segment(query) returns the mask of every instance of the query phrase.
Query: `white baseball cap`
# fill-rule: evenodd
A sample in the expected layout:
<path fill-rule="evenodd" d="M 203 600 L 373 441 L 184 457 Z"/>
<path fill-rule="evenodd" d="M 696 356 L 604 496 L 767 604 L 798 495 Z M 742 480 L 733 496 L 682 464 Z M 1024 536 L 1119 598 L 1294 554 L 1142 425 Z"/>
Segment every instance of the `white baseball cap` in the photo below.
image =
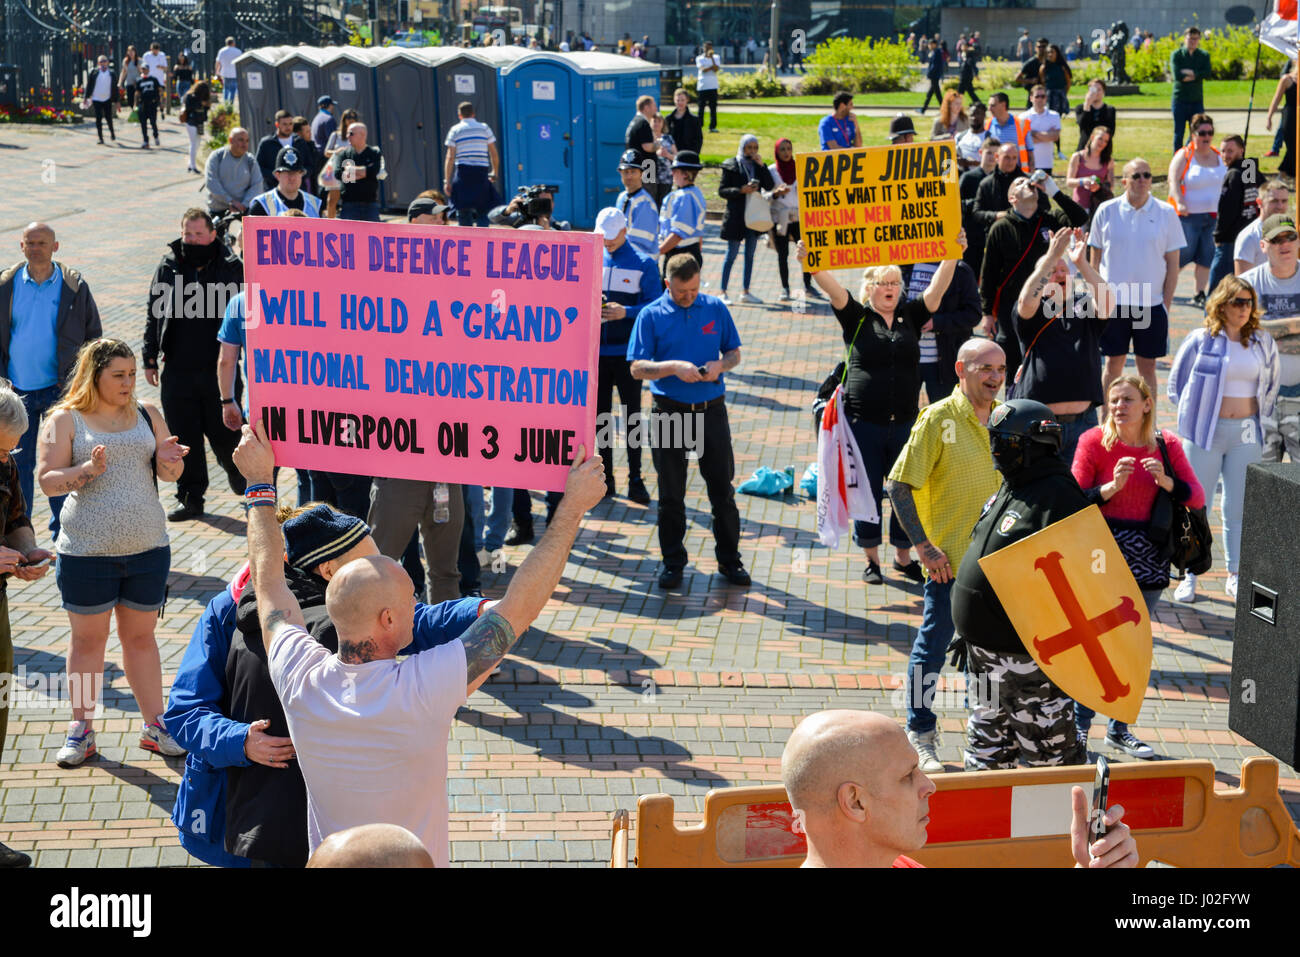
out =
<path fill-rule="evenodd" d="M 608 207 L 601 210 L 597 217 L 593 232 L 602 233 L 606 240 L 616 239 L 620 232 L 627 228 L 628 223 L 624 214 L 616 208 Z"/>

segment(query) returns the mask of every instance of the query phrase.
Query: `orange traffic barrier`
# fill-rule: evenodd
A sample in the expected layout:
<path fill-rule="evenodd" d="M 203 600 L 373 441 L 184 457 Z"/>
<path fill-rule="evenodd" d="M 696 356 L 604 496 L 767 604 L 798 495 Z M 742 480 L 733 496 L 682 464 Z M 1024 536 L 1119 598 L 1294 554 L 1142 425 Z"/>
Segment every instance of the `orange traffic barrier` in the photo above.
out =
<path fill-rule="evenodd" d="M 1201 760 L 1111 764 L 1109 803 L 1125 807 L 1125 822 L 1134 832 L 1142 865 L 1153 859 L 1178 867 L 1268 867 L 1283 864 L 1300 865 L 1300 831 L 1289 815 L 1278 792 L 1278 763 L 1271 758 L 1251 757 L 1242 764 L 1241 787 L 1215 792 L 1213 763 Z M 1068 838 L 1071 820 L 1070 788 L 1078 783 L 1091 793 L 1093 765 L 935 775 L 938 790 L 931 798 L 927 845 L 910 856 L 929 867 L 1066 867 L 1074 865 Z M 661 794 L 642 796 L 638 802 L 633 867 L 732 867 L 799 866 L 807 852 L 804 836 L 791 831 L 792 813 L 782 786 L 712 789 L 705 797 L 704 820 L 696 826 L 676 827 L 673 797 Z M 618 811 L 612 825 L 611 867 L 627 867 L 630 824 L 628 812 Z"/>

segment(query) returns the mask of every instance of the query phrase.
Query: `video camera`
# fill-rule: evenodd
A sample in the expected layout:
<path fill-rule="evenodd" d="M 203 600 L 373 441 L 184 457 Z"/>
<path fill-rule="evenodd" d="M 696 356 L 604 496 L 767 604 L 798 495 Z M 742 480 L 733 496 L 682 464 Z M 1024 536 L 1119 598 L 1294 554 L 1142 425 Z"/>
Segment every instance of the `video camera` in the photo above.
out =
<path fill-rule="evenodd" d="M 569 223 L 550 219 L 554 208 L 553 198 L 561 188 L 554 184 L 537 184 L 519 187 L 512 202 L 515 206 L 515 210 L 509 210 L 509 204 L 498 208 L 489 213 L 489 218 L 494 224 L 518 228 L 537 224 L 542 217 L 549 218 L 552 229 L 569 230 Z"/>

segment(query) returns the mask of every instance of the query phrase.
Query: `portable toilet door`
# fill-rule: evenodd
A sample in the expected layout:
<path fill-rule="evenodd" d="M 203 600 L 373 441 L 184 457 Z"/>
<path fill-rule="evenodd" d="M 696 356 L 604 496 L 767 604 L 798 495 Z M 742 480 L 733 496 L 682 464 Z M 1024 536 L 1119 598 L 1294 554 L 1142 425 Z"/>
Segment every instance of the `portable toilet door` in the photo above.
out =
<path fill-rule="evenodd" d="M 293 115 L 310 119 L 316 111 L 316 100 L 326 92 L 321 64 L 325 57 L 325 50 L 305 46 L 293 48 L 289 54 L 279 62 L 277 67 L 280 83 L 280 107 Z"/>
<path fill-rule="evenodd" d="M 588 206 L 575 214 L 575 224 L 594 225 L 596 215 L 602 207 L 612 205 L 623 186 L 617 167 L 626 146 L 627 128 L 635 113 L 637 100 L 643 95 L 652 95 L 658 103 L 660 71 L 657 64 L 648 64 L 635 58 L 603 53 L 562 54 L 558 56 L 569 63 L 581 80 L 586 137 L 581 154 L 582 162 L 575 171 L 575 175 L 588 185 Z"/>
<path fill-rule="evenodd" d="M 527 57 L 501 71 L 502 104 L 507 132 L 506 195 L 525 185 L 551 184 L 559 187 L 554 199 L 555 218 L 572 222 L 575 227 L 591 228 L 595 217 L 588 221 L 589 183 L 583 174 L 586 133 L 581 82 L 569 64 L 552 54 L 540 53 Z"/>
<path fill-rule="evenodd" d="M 376 113 L 382 133 L 381 145 L 388 175 L 384 183 L 387 202 L 392 208 L 405 208 L 418 193 L 429 188 L 442 188 L 439 158 L 435 71 L 423 48 L 392 48 L 383 48 L 383 55 L 375 57 Z"/>
<path fill-rule="evenodd" d="M 264 47 L 245 52 L 236 61 L 240 125 L 249 131 L 254 144 L 273 130 L 273 115 L 279 108 L 280 97 L 277 64 L 291 49 L 286 47 Z"/>
<path fill-rule="evenodd" d="M 376 53 L 381 51 L 367 48 L 341 47 L 329 49 L 321 65 L 324 89 L 318 95 L 329 95 L 334 102 L 334 116 L 337 122 L 345 109 L 356 109 L 360 121 L 367 124 L 372 142 L 379 142 L 377 126 L 383 127 L 377 111 L 377 86 L 375 74 Z M 302 114 L 310 120 L 319 110 L 314 100 L 310 112 Z"/>
<path fill-rule="evenodd" d="M 444 144 L 449 131 L 459 120 L 458 108 L 460 103 L 468 101 L 475 106 L 475 119 L 487 125 L 495 137 L 503 168 L 508 161 L 506 155 L 506 138 L 500 103 L 499 72 L 528 55 L 530 51 L 515 47 L 488 47 L 479 49 L 454 50 L 454 55 L 437 64 L 437 107 L 439 127 L 438 144 Z"/>

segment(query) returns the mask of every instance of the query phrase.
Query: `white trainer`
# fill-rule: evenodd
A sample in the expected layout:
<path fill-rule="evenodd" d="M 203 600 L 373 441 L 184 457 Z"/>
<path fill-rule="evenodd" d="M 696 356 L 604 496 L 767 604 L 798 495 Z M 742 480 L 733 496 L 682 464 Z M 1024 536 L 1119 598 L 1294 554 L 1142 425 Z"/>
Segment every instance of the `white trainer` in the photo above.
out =
<path fill-rule="evenodd" d="M 763 300 L 747 291 L 744 291 L 739 298 L 739 302 L 747 304 L 761 304 Z"/>
<path fill-rule="evenodd" d="M 88 729 L 86 721 L 74 721 L 70 723 L 65 742 L 56 755 L 56 762 L 59 767 L 70 768 L 79 766 L 89 757 L 94 756 L 97 752 L 94 730 Z"/>
<path fill-rule="evenodd" d="M 925 773 L 942 773 L 946 771 L 944 764 L 937 758 L 936 743 L 937 732 L 919 733 L 908 730 L 907 735 L 909 741 L 917 752 L 918 756 L 920 769 Z"/>
<path fill-rule="evenodd" d="M 1188 573 L 1180 583 L 1174 592 L 1173 597 L 1175 601 L 1182 603 L 1192 603 L 1196 601 L 1196 590 L 1197 576 L 1193 574 Z"/>
<path fill-rule="evenodd" d="M 146 723 L 142 728 L 139 744 L 141 748 L 169 757 L 177 757 L 187 754 L 186 749 L 179 745 L 169 733 L 160 725 Z"/>

